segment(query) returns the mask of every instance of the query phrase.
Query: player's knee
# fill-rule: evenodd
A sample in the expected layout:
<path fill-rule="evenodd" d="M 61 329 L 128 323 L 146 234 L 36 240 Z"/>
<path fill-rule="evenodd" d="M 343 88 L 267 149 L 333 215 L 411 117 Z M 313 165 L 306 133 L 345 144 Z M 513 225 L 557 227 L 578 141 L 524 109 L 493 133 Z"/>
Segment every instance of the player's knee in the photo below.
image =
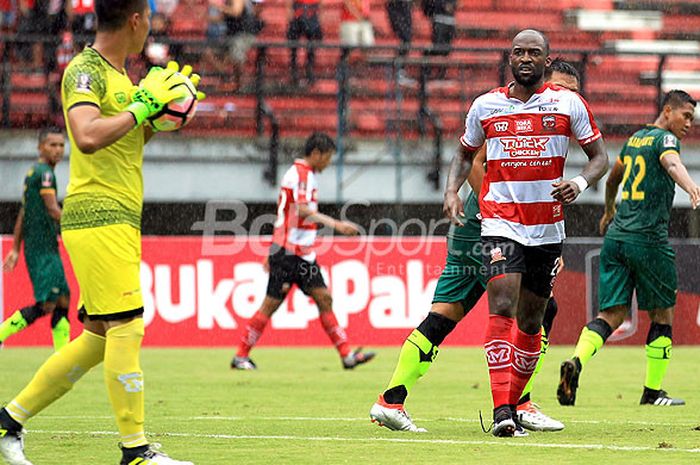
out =
<path fill-rule="evenodd" d="M 445 316 L 431 311 L 416 329 L 425 336 L 432 345 L 437 346 L 441 345 L 444 340 L 456 326 L 457 322 Z"/>
<path fill-rule="evenodd" d="M 503 316 L 512 317 L 516 312 L 517 302 L 515 298 L 509 294 L 501 293 L 496 295 L 490 299 L 490 307 L 491 313 Z"/>
<path fill-rule="evenodd" d="M 68 308 L 57 307 L 52 311 L 51 322 L 51 327 L 54 328 L 64 319 L 68 320 Z"/>
<path fill-rule="evenodd" d="M 329 292 L 325 292 L 318 297 L 316 301 L 320 312 L 328 311 L 332 311 L 332 307 L 333 299 Z"/>

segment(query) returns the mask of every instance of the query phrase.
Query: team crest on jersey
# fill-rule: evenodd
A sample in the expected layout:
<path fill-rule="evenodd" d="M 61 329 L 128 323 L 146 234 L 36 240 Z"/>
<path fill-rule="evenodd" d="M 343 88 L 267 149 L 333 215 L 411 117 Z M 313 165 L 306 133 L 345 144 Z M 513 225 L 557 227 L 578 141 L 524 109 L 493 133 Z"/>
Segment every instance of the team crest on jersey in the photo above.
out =
<path fill-rule="evenodd" d="M 542 116 L 542 125 L 544 129 L 551 130 L 555 129 L 556 125 L 556 118 L 552 115 L 544 115 L 546 116 Z"/>
<path fill-rule="evenodd" d="M 548 137 L 505 137 L 498 140 L 503 146 L 503 152 L 512 157 L 539 157 L 547 149 L 546 145 L 550 138 Z"/>
<path fill-rule="evenodd" d="M 91 84 L 92 80 L 89 74 L 85 73 L 80 73 L 77 78 L 76 89 L 78 91 L 85 92 L 89 92 L 91 89 Z"/>
<path fill-rule="evenodd" d="M 562 208 L 561 204 L 556 204 L 553 206 L 553 210 L 552 214 L 554 218 L 557 218 L 561 216 L 562 214 Z"/>
<path fill-rule="evenodd" d="M 506 260 L 506 257 L 503 256 L 502 251 L 500 247 L 494 247 L 490 252 L 491 259 L 490 264 L 493 264 L 500 261 Z"/>
<path fill-rule="evenodd" d="M 508 121 L 500 121 L 494 123 L 494 128 L 496 132 L 504 132 L 508 131 L 509 125 Z"/>
<path fill-rule="evenodd" d="M 123 104 L 127 102 L 127 98 L 126 93 L 122 92 L 117 92 L 113 95 L 115 95 L 115 99 L 119 104 Z"/>
<path fill-rule="evenodd" d="M 525 119 L 527 120 L 516 120 L 516 132 L 519 133 L 532 132 L 533 130 L 533 124 L 531 120 L 529 119 Z"/>
<path fill-rule="evenodd" d="M 668 148 L 675 148 L 677 145 L 677 140 L 675 136 L 670 134 L 664 136 L 663 143 L 663 147 Z"/>

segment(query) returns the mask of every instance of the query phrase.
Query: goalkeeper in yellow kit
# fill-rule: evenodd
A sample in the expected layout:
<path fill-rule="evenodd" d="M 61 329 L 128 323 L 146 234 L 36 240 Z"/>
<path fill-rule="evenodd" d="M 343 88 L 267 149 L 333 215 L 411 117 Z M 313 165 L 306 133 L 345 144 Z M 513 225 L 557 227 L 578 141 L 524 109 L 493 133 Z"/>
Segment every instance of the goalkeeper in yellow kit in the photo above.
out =
<path fill-rule="evenodd" d="M 39 369 L 31 381 L 0 413 L 0 453 L 9 465 L 31 465 L 23 451 L 22 426 L 31 418 L 67 392 L 90 369 L 103 361 L 105 382 L 121 438 L 122 465 L 187 465 L 192 463 L 173 460 L 149 445 L 144 433 L 144 382 L 139 360 L 140 347 L 144 334 L 143 303 L 139 280 L 141 252 L 140 226 L 143 194 L 142 172 L 143 146 L 154 133 L 144 122 L 182 94 L 170 88 L 191 74 L 191 67 L 187 66 L 180 72 L 177 63 L 170 63 L 166 69 L 153 68 L 136 88 L 124 70 L 127 55 L 141 52 L 150 29 L 148 0 L 95 0 L 98 27 L 94 44 L 87 47 L 71 61 L 64 74 L 62 85 L 62 101 L 71 147 L 70 178 L 61 221 L 63 239 L 80 287 L 79 315 L 85 324 L 82 334 L 48 359 Z M 199 76 L 191 75 L 192 84 L 198 85 Z"/>

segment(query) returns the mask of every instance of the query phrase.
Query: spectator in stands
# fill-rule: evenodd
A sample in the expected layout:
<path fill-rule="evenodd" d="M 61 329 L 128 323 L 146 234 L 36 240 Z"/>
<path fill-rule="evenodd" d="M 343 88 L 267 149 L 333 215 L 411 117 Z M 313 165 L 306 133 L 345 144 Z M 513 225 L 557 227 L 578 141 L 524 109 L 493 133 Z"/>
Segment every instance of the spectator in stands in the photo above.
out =
<path fill-rule="evenodd" d="M 288 41 L 297 41 L 303 36 L 309 41 L 322 41 L 323 37 L 319 19 L 320 0 L 289 0 L 289 21 L 287 35 Z M 315 81 L 314 67 L 315 57 L 315 49 L 309 46 L 307 50 L 305 67 L 308 84 L 312 85 Z M 297 48 L 293 46 L 290 50 L 290 62 L 292 83 L 298 86 Z"/>
<path fill-rule="evenodd" d="M 154 2 L 155 8 L 152 7 L 152 11 L 159 13 L 165 16 L 165 18 L 169 19 L 177 7 L 180 0 L 155 0 Z"/>
<path fill-rule="evenodd" d="M 175 59 L 176 51 L 171 49 L 174 47 L 162 40 L 167 38 L 169 34 L 170 22 L 168 18 L 164 13 L 157 12 L 152 14 L 151 19 L 151 31 L 143 51 L 145 59 L 149 67 L 154 66 L 158 66 L 165 67 L 169 61 Z"/>
<path fill-rule="evenodd" d="M 94 0 L 72 0 L 72 9 L 70 17 L 72 18 L 71 23 L 71 29 L 74 35 L 74 40 L 78 49 L 82 49 L 87 42 L 89 42 L 94 35 L 96 30 L 96 17 L 94 7 Z"/>
<path fill-rule="evenodd" d="M 18 34 L 23 36 L 27 41 L 20 44 L 17 48 L 21 61 L 29 64 L 32 68 L 39 69 L 43 69 L 45 64 L 43 42 L 36 40 L 41 36 L 45 36 L 50 29 L 49 16 L 49 2 L 46 0 L 19 0 Z"/>
<path fill-rule="evenodd" d="M 247 60 L 247 55 L 250 48 L 255 41 L 255 36 L 264 28 L 265 22 L 260 18 L 263 0 L 226 0 L 222 8 L 227 31 L 229 54 L 234 63 L 234 79 L 236 87 L 240 86 L 242 72 Z"/>
<path fill-rule="evenodd" d="M 412 38 L 413 27 L 412 22 L 412 16 L 413 0 L 388 0 L 386 5 L 388 16 L 392 29 L 401 43 L 399 55 L 404 57 L 408 52 Z"/>
<path fill-rule="evenodd" d="M 0 0 L 0 30 L 8 30 L 13 28 L 15 24 L 15 20 L 17 8 L 16 0 Z"/>
<path fill-rule="evenodd" d="M 226 36 L 227 27 L 224 19 L 224 15 L 222 10 L 224 6 L 224 0 L 208 0 L 208 25 L 206 35 L 208 40 L 219 40 Z"/>
<path fill-rule="evenodd" d="M 422 8 L 424 15 L 428 18 L 431 23 L 432 33 L 431 32 L 432 49 L 424 54 L 428 56 L 448 56 L 451 51 L 451 44 L 455 36 L 456 26 L 455 15 L 457 0 L 422 0 Z M 444 79 L 446 74 L 446 68 L 443 66 L 436 67 L 437 72 L 433 77 L 437 79 Z"/>
<path fill-rule="evenodd" d="M 370 46 L 374 45 L 374 33 L 372 24 L 370 20 L 370 0 L 343 0 L 343 7 L 341 15 L 340 32 L 340 44 L 350 46 Z"/>

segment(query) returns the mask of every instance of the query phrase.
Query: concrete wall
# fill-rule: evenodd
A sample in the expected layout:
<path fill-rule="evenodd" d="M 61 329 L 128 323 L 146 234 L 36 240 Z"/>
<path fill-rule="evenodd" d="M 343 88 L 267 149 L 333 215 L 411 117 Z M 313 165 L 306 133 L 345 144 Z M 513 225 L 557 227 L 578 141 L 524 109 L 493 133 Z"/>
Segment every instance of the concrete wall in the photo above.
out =
<path fill-rule="evenodd" d="M 202 202 L 213 199 L 252 202 L 275 202 L 278 190 L 276 186 L 270 186 L 262 177 L 266 153 L 255 141 L 208 138 L 204 139 L 183 138 L 177 135 L 159 136 L 147 145 L 144 166 L 145 198 L 146 202 Z M 338 200 L 367 201 L 374 203 L 442 203 L 442 190 L 435 190 L 427 178 L 431 159 L 430 144 L 404 141 L 399 148 L 388 142 L 372 142 L 358 143 L 347 154 L 341 171 L 337 164 L 328 168 L 320 177 L 320 197 L 323 202 L 334 202 Z M 16 201 L 20 199 L 23 177 L 36 156 L 36 142 L 34 133 L 2 131 L 0 135 L 0 201 Z M 684 146 L 683 157 L 693 177 L 700 183 L 700 144 Z M 569 179 L 579 173 L 587 158 L 577 145 L 571 148 L 565 176 Z M 57 168 L 60 199 L 64 196 L 68 178 L 68 156 Z M 282 177 L 298 150 L 286 145 L 281 156 L 278 180 Z M 579 201 L 583 203 L 603 204 L 604 188 L 602 188 L 587 190 Z M 456 149 L 455 137 L 447 143 L 443 153 L 442 187 L 449 160 Z M 687 207 L 689 203 L 686 194 L 678 190 L 676 206 Z M 613 160 L 622 144 L 613 142 L 607 145 Z"/>

